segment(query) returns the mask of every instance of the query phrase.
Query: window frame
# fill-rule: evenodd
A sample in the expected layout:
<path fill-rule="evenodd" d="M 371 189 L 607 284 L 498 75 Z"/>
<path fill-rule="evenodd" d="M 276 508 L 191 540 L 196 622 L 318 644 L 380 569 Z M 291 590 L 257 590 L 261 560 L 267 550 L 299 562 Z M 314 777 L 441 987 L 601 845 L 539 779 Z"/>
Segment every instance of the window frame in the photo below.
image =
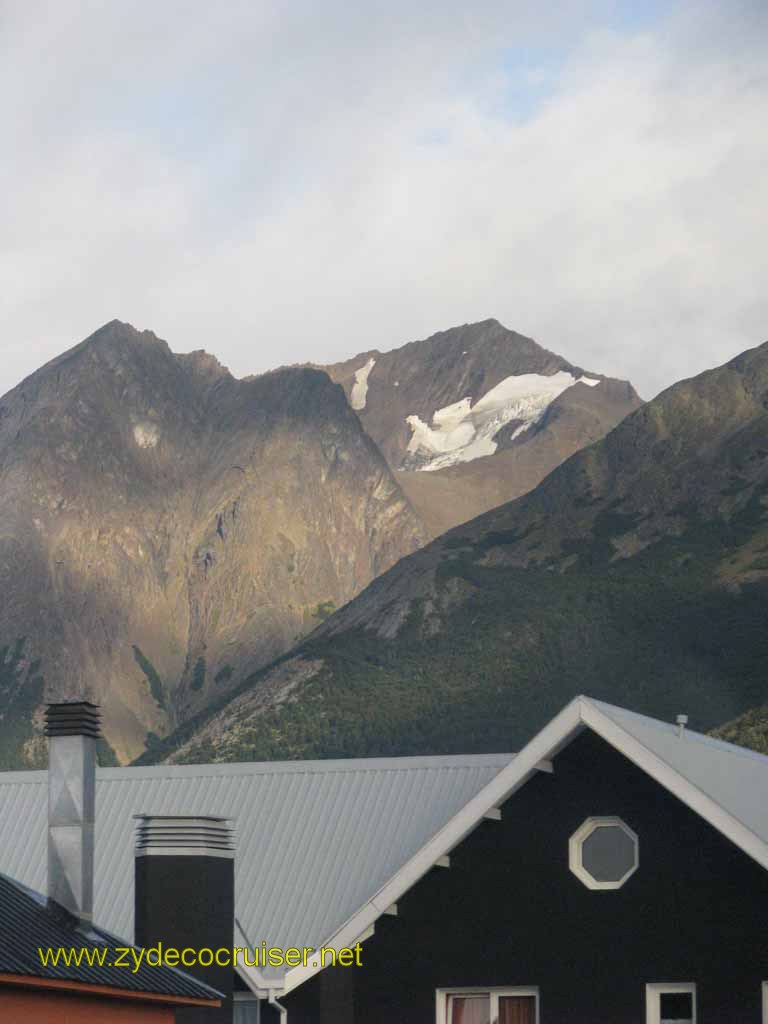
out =
<path fill-rule="evenodd" d="M 436 990 L 436 1024 L 449 1024 L 448 1010 L 450 997 L 474 995 L 483 996 L 488 995 L 491 999 L 491 1022 L 498 1021 L 498 997 L 510 996 L 535 997 L 535 1024 L 540 1024 L 540 992 L 538 986 L 458 986 L 441 988 Z M 496 1017 L 494 1019 L 494 996 L 495 998 Z"/>
<path fill-rule="evenodd" d="M 661 1024 L 660 1001 L 659 997 L 664 994 L 692 994 L 693 1024 L 697 1024 L 698 1018 L 697 987 L 694 982 L 687 982 L 681 983 L 669 982 L 667 983 L 652 983 L 646 984 L 646 1024 Z"/>
<path fill-rule="evenodd" d="M 587 818 L 571 836 L 569 840 L 569 867 L 572 873 L 589 889 L 597 891 L 614 891 L 620 889 L 638 869 L 640 861 L 639 850 L 639 837 L 627 823 L 617 816 L 593 816 Z M 619 880 L 603 882 L 597 880 L 582 864 L 582 847 L 585 842 L 598 828 L 615 827 L 621 829 L 632 841 L 634 848 L 634 864 Z"/>
<path fill-rule="evenodd" d="M 762 1024 L 768 1024 L 768 981 L 763 981 L 761 986 L 762 1000 Z"/>

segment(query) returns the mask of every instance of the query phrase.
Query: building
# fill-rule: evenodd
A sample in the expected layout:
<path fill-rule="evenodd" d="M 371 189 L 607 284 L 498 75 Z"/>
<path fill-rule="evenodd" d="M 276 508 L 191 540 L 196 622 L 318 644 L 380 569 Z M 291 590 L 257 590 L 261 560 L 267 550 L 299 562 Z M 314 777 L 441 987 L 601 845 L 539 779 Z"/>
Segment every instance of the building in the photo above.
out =
<path fill-rule="evenodd" d="M 47 899 L 4 876 L 0 876 L 0 1020 L 30 1024 L 130 1024 L 173 1024 L 177 1008 L 217 1008 L 221 1001 L 217 993 L 184 973 L 165 967 L 140 966 L 136 971 L 99 966 L 89 966 L 87 962 L 42 966 L 38 950 L 58 949 L 100 952 L 126 946 L 124 941 L 92 925 L 83 927 L 80 921 L 49 906 Z"/>
<path fill-rule="evenodd" d="M 487 1024 L 660 1024 L 669 1020 L 703 1024 L 768 1024 L 768 758 L 667 723 L 582 697 L 574 700 L 516 755 L 101 769 L 97 781 L 96 913 L 110 930 L 132 934 L 133 816 L 210 815 L 236 819 L 237 843 L 232 945 L 312 948 L 362 945 L 362 967 L 324 967 L 311 956 L 307 964 L 286 968 L 239 967 L 234 1020 L 306 1024 Z M 19 825 L 0 845 L 0 868 L 35 886 L 44 870 L 45 856 L 38 839 L 45 816 L 46 772 L 0 775 L 0 811 Z"/>
<path fill-rule="evenodd" d="M 173 1024 L 178 1013 L 217 1012 L 222 1006 L 222 994 L 178 969 L 147 963 L 130 944 L 94 924 L 92 919 L 93 815 L 95 744 L 98 734 L 98 710 L 85 702 L 49 706 L 46 731 L 50 738 L 51 761 L 50 784 L 44 787 L 49 810 L 35 824 L 41 834 L 24 836 L 37 847 L 48 839 L 46 896 L 4 875 L 0 875 L 0 1020 L 29 1024 L 88 1024 Z M 6 807 L 2 845 L 10 841 L 23 810 Z M 125 958 L 132 965 L 123 969 L 112 962 Z"/>

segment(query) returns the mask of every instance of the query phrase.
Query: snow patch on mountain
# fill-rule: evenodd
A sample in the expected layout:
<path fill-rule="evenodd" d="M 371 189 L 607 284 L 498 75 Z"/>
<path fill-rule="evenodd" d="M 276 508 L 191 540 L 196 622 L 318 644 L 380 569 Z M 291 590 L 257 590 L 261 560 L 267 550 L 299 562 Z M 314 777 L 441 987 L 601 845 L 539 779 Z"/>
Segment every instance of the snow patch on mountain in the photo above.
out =
<path fill-rule="evenodd" d="M 375 359 L 370 358 L 364 365 L 355 372 L 355 381 L 351 390 L 350 403 L 353 409 L 359 411 L 364 409 L 366 405 L 368 385 L 368 378 L 371 371 L 375 365 Z"/>
<path fill-rule="evenodd" d="M 514 420 L 522 421 L 512 435 L 514 439 L 539 421 L 555 398 L 576 383 L 596 386 L 599 380 L 586 377 L 576 378 L 565 370 L 549 376 L 530 374 L 509 376 L 489 391 L 473 406 L 470 396 L 434 412 L 431 427 L 414 414 L 406 419 L 413 432 L 407 451 L 426 460 L 419 468 L 425 471 L 433 471 L 493 454 L 498 446 L 494 437 L 504 425 Z"/>
<path fill-rule="evenodd" d="M 148 422 L 143 422 L 134 426 L 133 433 L 134 439 L 137 445 L 141 448 L 153 448 L 157 446 L 160 438 L 160 434 L 158 428 L 155 424 Z"/>

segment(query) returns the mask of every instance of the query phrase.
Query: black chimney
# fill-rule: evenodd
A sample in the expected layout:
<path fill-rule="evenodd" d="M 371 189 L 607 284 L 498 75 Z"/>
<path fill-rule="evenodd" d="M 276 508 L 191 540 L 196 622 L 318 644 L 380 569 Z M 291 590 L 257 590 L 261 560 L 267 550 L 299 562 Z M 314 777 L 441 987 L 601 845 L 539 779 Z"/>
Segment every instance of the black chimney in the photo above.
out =
<path fill-rule="evenodd" d="M 231 950 L 234 944 L 234 849 L 231 825 L 227 819 L 215 817 L 180 817 L 139 815 L 138 819 L 135 856 L 135 944 L 148 950 L 162 943 L 162 951 L 192 949 L 196 957 L 204 950 L 203 960 L 209 960 L 208 949 L 214 957 L 210 964 L 187 965 L 179 961 L 176 966 L 223 993 L 226 997 L 220 1008 L 184 1008 L 176 1011 L 177 1024 L 232 1024 L 234 967 L 217 965 L 215 956 L 218 949 Z"/>

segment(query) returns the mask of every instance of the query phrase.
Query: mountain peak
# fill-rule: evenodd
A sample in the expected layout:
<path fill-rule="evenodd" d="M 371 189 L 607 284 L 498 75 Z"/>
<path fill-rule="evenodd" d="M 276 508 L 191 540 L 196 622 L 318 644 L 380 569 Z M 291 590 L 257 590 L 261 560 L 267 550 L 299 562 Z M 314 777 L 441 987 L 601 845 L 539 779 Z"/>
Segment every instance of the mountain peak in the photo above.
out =
<path fill-rule="evenodd" d="M 0 582 L 6 599 L 0 608 L 0 644 L 10 656 L 0 660 L 0 768 L 28 757 L 24 743 L 35 738 L 35 709 L 48 693 L 88 693 L 103 705 L 105 732 L 119 758 L 138 755 L 148 734 L 156 737 L 278 655 L 425 538 L 419 518 L 403 496 L 383 458 L 348 405 L 343 390 L 320 370 L 288 370 L 237 382 L 213 355 L 200 350 L 177 355 L 155 334 L 114 319 L 26 379 L 0 403 Z"/>
<path fill-rule="evenodd" d="M 176 358 L 182 366 L 189 368 L 198 376 L 210 378 L 218 378 L 232 375 L 228 367 L 223 364 L 212 354 L 203 349 L 199 349 L 186 353 L 176 353 Z"/>
<path fill-rule="evenodd" d="M 334 381 L 340 384 L 370 437 L 382 451 L 411 502 L 428 525 L 433 536 L 529 490 L 573 452 L 597 440 L 641 403 L 631 386 L 583 369 L 491 318 L 455 326 L 385 353 L 367 350 L 346 361 L 324 367 Z"/>
<path fill-rule="evenodd" d="M 131 324 L 117 319 L 113 319 L 103 325 L 85 339 L 85 343 L 101 342 L 105 340 L 124 341 L 133 341 L 139 339 L 164 345 L 168 344 L 163 341 L 151 330 L 139 330 Z"/>

